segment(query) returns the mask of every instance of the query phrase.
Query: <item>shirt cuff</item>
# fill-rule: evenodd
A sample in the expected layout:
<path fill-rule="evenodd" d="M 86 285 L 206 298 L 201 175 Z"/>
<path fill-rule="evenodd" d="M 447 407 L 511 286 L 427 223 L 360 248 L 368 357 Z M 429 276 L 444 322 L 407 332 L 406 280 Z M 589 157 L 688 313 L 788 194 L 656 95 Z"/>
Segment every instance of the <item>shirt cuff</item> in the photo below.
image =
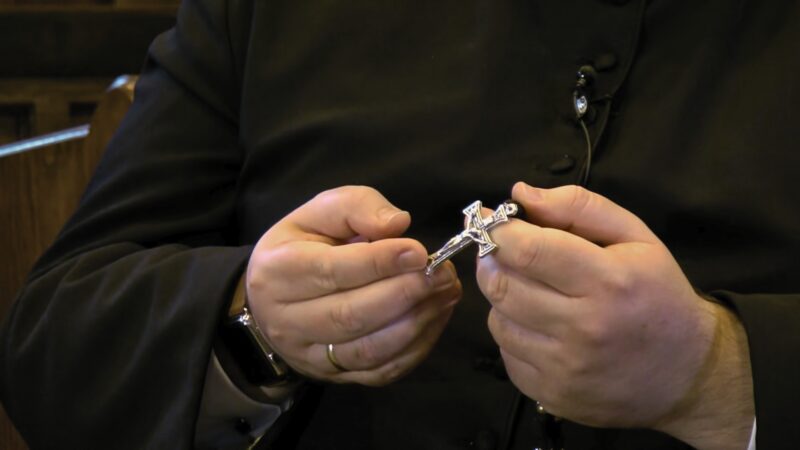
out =
<path fill-rule="evenodd" d="M 756 450 L 756 419 L 754 418 L 753 426 L 752 429 L 749 443 L 748 448 L 748 450 Z"/>
<path fill-rule="evenodd" d="M 211 353 L 195 434 L 195 448 L 200 449 L 242 449 L 250 447 L 264 435 L 283 412 L 287 411 L 292 405 L 291 387 L 279 388 L 263 388 L 266 397 L 275 400 L 270 403 L 262 403 L 251 398 L 238 389 L 224 371 L 215 353 Z"/>

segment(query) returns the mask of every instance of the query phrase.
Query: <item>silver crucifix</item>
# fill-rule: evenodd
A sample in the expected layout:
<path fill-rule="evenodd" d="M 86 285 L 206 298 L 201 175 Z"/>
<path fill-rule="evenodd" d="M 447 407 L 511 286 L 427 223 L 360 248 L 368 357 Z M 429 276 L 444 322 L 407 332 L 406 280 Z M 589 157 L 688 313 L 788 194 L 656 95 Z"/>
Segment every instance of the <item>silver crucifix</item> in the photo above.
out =
<path fill-rule="evenodd" d="M 491 239 L 488 231 L 499 224 L 507 222 L 509 218 L 518 214 L 519 206 L 513 202 L 506 202 L 500 205 L 490 217 L 483 218 L 481 214 L 482 206 L 481 201 L 476 201 L 462 210 L 465 217 L 465 229 L 451 239 L 439 250 L 429 255 L 425 272 L 428 276 L 432 275 L 437 267 L 475 241 L 479 247 L 479 257 L 483 257 L 493 251 L 498 246 Z"/>

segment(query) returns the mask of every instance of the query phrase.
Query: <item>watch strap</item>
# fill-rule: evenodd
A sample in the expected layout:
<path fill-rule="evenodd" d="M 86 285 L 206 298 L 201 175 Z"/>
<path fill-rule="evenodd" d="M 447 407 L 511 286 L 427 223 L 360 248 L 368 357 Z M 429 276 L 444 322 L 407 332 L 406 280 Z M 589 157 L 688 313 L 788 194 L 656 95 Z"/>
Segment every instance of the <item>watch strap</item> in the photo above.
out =
<path fill-rule="evenodd" d="M 247 299 L 245 283 L 245 277 L 242 276 L 237 286 L 225 320 L 220 329 L 220 336 L 222 344 L 226 347 L 227 352 L 238 366 L 249 383 L 262 386 L 278 385 L 287 382 L 292 374 L 289 367 L 271 347 L 262 332 L 250 311 Z"/>

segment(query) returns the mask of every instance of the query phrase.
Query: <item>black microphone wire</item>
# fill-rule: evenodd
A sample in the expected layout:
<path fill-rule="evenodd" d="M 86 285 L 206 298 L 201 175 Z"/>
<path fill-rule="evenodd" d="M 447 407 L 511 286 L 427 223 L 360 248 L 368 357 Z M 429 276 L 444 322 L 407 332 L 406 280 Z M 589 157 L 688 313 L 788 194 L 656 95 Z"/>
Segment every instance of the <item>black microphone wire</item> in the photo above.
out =
<path fill-rule="evenodd" d="M 590 133 L 582 117 L 577 120 L 578 121 L 583 132 L 586 144 L 586 157 L 579 173 L 578 178 L 578 185 L 585 187 L 588 185 L 589 177 L 591 169 L 593 153 L 593 146 Z"/>

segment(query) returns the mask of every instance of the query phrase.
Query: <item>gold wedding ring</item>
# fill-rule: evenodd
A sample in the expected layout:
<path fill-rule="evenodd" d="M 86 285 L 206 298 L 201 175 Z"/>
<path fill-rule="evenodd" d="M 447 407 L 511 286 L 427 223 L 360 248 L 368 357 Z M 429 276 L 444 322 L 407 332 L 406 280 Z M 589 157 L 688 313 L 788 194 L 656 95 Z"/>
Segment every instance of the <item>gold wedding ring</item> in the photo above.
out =
<path fill-rule="evenodd" d="M 342 366 L 336 357 L 334 351 L 334 345 L 329 343 L 326 347 L 326 355 L 329 362 L 338 370 L 342 372 L 347 372 L 348 370 Z"/>

